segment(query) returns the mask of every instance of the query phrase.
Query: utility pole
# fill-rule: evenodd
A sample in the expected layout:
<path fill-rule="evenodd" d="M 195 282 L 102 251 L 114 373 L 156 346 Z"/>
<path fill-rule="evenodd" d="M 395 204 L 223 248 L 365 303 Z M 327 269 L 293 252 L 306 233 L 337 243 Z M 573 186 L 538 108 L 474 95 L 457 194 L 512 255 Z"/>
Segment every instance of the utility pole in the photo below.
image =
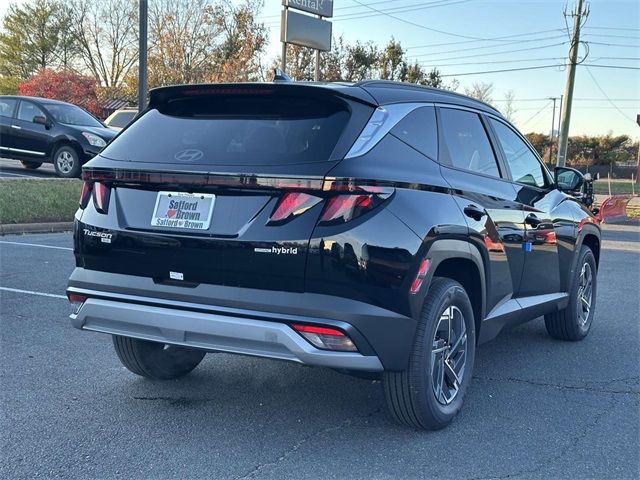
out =
<path fill-rule="evenodd" d="M 582 20 L 588 16 L 589 12 L 588 5 L 583 8 L 583 0 L 577 0 L 576 9 L 570 14 L 574 19 L 574 25 L 569 54 L 569 63 L 567 73 L 567 78 L 562 109 L 564 113 L 561 124 L 560 133 L 559 147 L 557 159 L 557 166 L 565 166 L 572 104 L 576 70 L 580 40 L 580 29 L 582 25 Z"/>
<path fill-rule="evenodd" d="M 146 107 L 147 89 L 147 24 L 148 0 L 140 0 L 139 5 L 139 60 L 138 83 L 138 111 L 141 112 Z"/>
<path fill-rule="evenodd" d="M 557 97 L 549 97 L 549 99 L 553 101 L 552 125 L 551 127 L 550 138 L 550 143 L 549 162 L 551 162 L 553 158 L 554 143 L 555 117 L 556 107 L 556 103 Z"/>
<path fill-rule="evenodd" d="M 638 164 L 636 167 L 636 183 L 640 185 L 640 142 L 638 142 Z M 640 114 L 636 116 L 636 122 L 640 127 Z"/>

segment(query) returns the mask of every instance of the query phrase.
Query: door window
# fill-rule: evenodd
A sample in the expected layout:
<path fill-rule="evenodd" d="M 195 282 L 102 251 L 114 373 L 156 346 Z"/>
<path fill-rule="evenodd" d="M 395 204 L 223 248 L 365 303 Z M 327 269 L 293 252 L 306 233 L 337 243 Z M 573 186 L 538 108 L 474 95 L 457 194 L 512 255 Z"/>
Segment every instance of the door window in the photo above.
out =
<path fill-rule="evenodd" d="M 17 101 L 16 99 L 6 98 L 0 98 L 0 116 L 8 117 L 12 117 L 14 112 Z"/>
<path fill-rule="evenodd" d="M 18 112 L 18 119 L 23 120 L 28 122 L 32 122 L 35 116 L 42 116 L 46 117 L 45 112 L 36 105 L 32 103 L 24 100 L 20 102 L 20 106 Z"/>
<path fill-rule="evenodd" d="M 496 159 L 480 117 L 475 113 L 469 111 L 445 108 L 440 109 L 443 134 L 446 147 L 441 159 L 442 163 L 461 169 L 496 177 L 501 177 Z"/>
<path fill-rule="evenodd" d="M 536 156 L 522 139 L 510 128 L 501 122 L 491 119 L 490 120 L 495 131 L 503 151 L 514 181 L 523 184 L 539 187 L 544 187 L 546 183 L 542 165 Z"/>

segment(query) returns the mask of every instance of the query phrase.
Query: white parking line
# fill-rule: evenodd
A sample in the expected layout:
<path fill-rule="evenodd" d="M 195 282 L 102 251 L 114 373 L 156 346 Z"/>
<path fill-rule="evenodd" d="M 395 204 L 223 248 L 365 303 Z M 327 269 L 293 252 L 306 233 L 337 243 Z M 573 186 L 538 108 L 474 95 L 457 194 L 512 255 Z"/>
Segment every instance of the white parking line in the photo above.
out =
<path fill-rule="evenodd" d="M 62 295 L 40 292 L 25 290 L 6 287 L 0 287 L 0 291 L 7 291 L 16 293 L 20 293 L 40 296 L 56 298 L 65 299 L 66 301 L 67 297 Z"/>
<path fill-rule="evenodd" d="M 73 251 L 73 248 L 67 247 L 52 246 L 48 245 L 36 244 L 20 242 L 4 241 L 0 240 L 0 244 L 4 244 L 19 245 L 26 246 L 37 247 L 62 250 Z"/>

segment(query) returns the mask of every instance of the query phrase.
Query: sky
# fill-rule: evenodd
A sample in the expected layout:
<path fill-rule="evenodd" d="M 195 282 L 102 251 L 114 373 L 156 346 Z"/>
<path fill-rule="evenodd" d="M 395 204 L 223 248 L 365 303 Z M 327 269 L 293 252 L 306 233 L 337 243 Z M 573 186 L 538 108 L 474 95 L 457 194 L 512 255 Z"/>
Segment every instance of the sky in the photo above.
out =
<path fill-rule="evenodd" d="M 569 38 L 563 10 L 573 10 L 575 0 L 334 0 L 333 36 L 343 36 L 346 43 L 373 41 L 381 47 L 393 37 L 401 43 L 411 61 L 417 60 L 427 68 L 437 67 L 448 84 L 455 78 L 460 82 L 460 92 L 473 83 L 494 83 L 493 102 L 497 108 L 504 106 L 505 93 L 512 89 L 515 96 L 515 124 L 521 131 L 547 133 L 551 131 L 553 108 L 551 97 L 556 97 L 556 119 L 567 76 L 566 68 L 554 65 L 566 63 Z M 627 134 L 636 139 L 640 138 L 640 127 L 636 122 L 636 115 L 640 113 L 640 0 L 592 0 L 588 2 L 590 11 L 582 30 L 580 56 L 588 55 L 577 69 L 570 131 L 571 135 Z M 265 55 L 266 65 L 281 52 L 279 20 L 282 0 L 265 0 L 260 19 L 269 29 L 269 42 Z M 0 0 L 0 16 L 4 15 L 10 0 Z M 527 68 L 549 65 L 553 67 L 513 71 L 495 71 Z M 230 0 L 236 5 L 245 0 Z M 568 18 L 570 29 L 573 20 Z"/>
<path fill-rule="evenodd" d="M 528 67 L 563 64 L 569 51 L 567 28 L 563 13 L 566 2 L 561 0 L 334 0 L 333 34 L 338 37 L 342 35 L 347 43 L 370 40 L 382 46 L 392 37 L 400 41 L 410 59 L 422 62 L 426 68 L 438 67 L 448 83 L 455 77 L 460 83 L 459 91 L 475 82 L 490 82 L 494 84 L 493 97 L 495 107 L 503 106 L 506 92 L 512 89 L 515 95 L 515 123 L 521 131 L 547 133 L 551 130 L 553 103 L 548 97 L 560 97 L 564 92 L 568 72 L 562 67 L 491 73 L 473 73 Z M 590 0 L 590 12 L 582 31 L 581 39 L 588 44 L 588 54 L 584 62 L 593 66 L 577 68 L 570 134 L 627 134 L 635 138 L 640 138 L 640 127 L 636 122 L 636 114 L 640 114 L 640 0 Z M 268 57 L 274 57 L 280 54 L 279 29 L 279 13 L 282 8 L 280 0 L 266 0 L 261 18 L 270 29 Z M 636 70 L 603 68 L 607 65 L 632 67 Z M 481 39 L 508 37 L 499 40 L 474 40 L 466 37 Z M 575 0 L 569 0 L 568 10 L 572 10 Z M 579 51 L 583 57 L 587 47 L 583 46 Z M 556 117 L 560 104 L 559 99 L 556 103 Z"/>

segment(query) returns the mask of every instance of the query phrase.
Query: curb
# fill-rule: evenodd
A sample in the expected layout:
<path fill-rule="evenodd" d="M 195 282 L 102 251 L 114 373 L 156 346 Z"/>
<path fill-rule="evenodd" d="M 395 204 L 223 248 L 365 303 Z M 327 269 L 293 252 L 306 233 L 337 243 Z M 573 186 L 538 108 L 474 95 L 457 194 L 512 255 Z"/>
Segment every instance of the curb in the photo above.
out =
<path fill-rule="evenodd" d="M 0 236 L 5 235 L 14 234 L 45 233 L 68 232 L 73 230 L 73 222 L 52 222 L 50 223 L 37 223 L 15 224 L 0 224 Z"/>

